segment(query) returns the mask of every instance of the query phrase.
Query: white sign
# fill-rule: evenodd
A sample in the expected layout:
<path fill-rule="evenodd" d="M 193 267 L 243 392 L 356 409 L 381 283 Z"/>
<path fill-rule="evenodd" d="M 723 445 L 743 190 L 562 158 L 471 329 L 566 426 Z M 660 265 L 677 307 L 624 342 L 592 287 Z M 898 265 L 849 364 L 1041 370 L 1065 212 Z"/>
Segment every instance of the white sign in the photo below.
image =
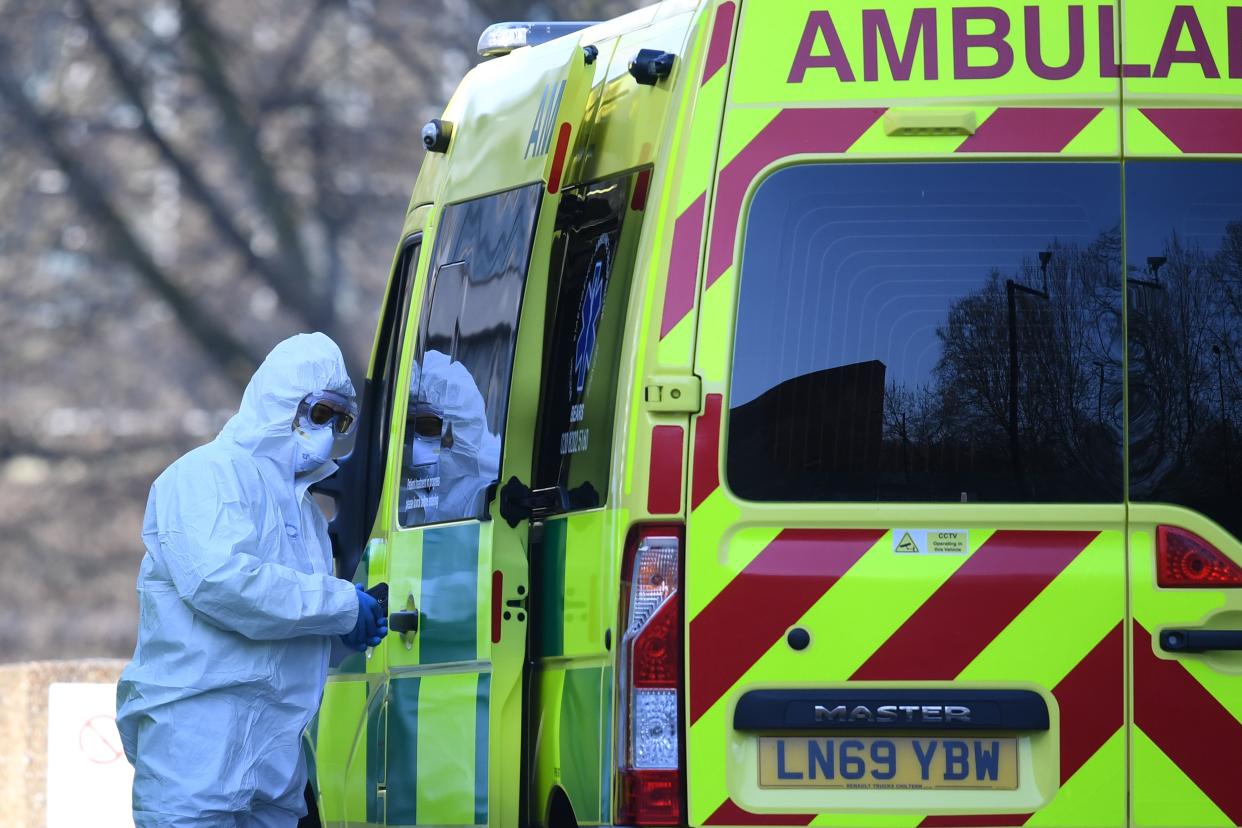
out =
<path fill-rule="evenodd" d="M 123 752 L 114 717 L 116 685 L 103 683 L 52 683 L 49 688 L 48 712 L 47 797 L 47 828 L 66 828 L 89 825 L 93 828 L 133 828 L 131 797 L 133 770 Z"/>
<path fill-rule="evenodd" d="M 905 554 L 938 554 L 965 555 L 969 553 L 969 531 L 964 529 L 892 529 L 893 552 Z"/>

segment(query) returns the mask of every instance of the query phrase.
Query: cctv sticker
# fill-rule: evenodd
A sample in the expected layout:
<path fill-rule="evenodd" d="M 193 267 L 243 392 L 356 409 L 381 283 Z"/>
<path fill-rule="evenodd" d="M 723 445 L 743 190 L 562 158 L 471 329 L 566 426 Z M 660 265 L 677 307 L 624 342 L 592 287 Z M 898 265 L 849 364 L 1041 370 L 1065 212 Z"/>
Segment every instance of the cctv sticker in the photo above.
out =
<path fill-rule="evenodd" d="M 904 554 L 939 554 L 964 555 L 969 553 L 969 530 L 959 529 L 893 529 L 892 534 L 894 552 Z"/>

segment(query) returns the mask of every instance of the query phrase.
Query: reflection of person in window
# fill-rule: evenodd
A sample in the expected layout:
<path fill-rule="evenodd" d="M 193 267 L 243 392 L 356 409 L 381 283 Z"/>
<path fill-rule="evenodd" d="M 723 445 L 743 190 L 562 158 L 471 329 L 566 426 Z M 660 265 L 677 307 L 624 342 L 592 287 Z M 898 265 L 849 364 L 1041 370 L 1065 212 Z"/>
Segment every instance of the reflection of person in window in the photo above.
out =
<path fill-rule="evenodd" d="M 488 430 L 485 402 L 468 369 L 440 351 L 429 350 L 413 368 L 410 398 L 411 435 L 405 472 L 404 521 L 407 525 L 480 517 L 483 513 L 487 487 L 497 479 L 499 472 L 500 438 Z M 438 435 L 435 428 L 437 418 L 439 422 Z"/>

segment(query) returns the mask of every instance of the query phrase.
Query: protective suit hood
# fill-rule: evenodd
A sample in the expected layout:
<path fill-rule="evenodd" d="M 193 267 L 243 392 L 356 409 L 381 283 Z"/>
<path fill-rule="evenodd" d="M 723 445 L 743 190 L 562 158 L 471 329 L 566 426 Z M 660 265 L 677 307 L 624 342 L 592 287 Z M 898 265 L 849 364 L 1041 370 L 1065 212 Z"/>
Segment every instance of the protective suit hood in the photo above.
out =
<path fill-rule="evenodd" d="M 433 493 L 438 503 L 421 518 L 429 522 L 479 517 L 487 487 L 498 478 L 501 442 L 499 436 L 489 431 L 485 401 L 468 368 L 444 353 L 428 349 L 420 362 L 414 362 L 411 383 L 411 401 L 429 405 L 441 415 L 444 423 L 438 455 L 438 486 Z"/>
<path fill-rule="evenodd" d="M 255 455 L 271 458 L 287 468 L 292 468 L 295 441 L 292 426 L 299 402 L 309 393 L 325 390 L 355 396 L 340 349 L 329 337 L 321 333 L 295 335 L 277 344 L 256 371 L 246 388 L 237 414 L 231 418 L 220 433 L 220 439 L 231 440 Z"/>
<path fill-rule="evenodd" d="M 463 364 L 436 350 L 428 350 L 420 363 L 414 362 L 411 384 L 411 399 L 431 404 L 441 413 L 447 429 L 451 426 L 452 441 L 442 449 L 441 463 L 451 459 L 467 467 L 479 466 L 475 474 L 494 477 L 498 472 L 499 438 L 488 430 L 485 402 L 468 369 Z"/>

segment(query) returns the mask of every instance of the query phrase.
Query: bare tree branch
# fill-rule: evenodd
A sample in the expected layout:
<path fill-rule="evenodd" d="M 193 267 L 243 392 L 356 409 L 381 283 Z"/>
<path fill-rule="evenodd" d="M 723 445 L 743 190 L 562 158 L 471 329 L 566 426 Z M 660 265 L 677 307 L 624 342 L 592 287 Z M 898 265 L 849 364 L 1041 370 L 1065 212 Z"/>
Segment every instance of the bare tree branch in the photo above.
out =
<path fill-rule="evenodd" d="M 7 68 L 0 72 L 0 99 L 14 112 L 18 125 L 30 138 L 62 171 L 79 207 L 98 225 L 115 251 L 173 311 L 183 329 L 222 370 L 223 374 L 240 387 L 244 387 L 260 360 L 226 328 L 209 318 L 202 309 L 158 264 L 130 229 L 126 221 L 105 194 L 104 188 L 63 142 L 53 123 L 37 109 L 13 80 L 14 73 Z M 7 45 L 0 40 L 0 61 L 7 62 Z"/>
<path fill-rule="evenodd" d="M 315 93 L 309 90 L 297 89 L 283 89 L 273 91 L 258 102 L 257 107 L 261 115 L 265 116 L 285 110 L 314 105 L 318 99 Z"/>
<path fill-rule="evenodd" d="M 372 33 L 376 39 L 403 68 L 408 72 L 410 76 L 418 79 L 424 83 L 428 83 L 435 77 L 438 64 L 430 57 L 424 56 L 421 50 L 410 50 L 407 45 L 401 41 L 396 33 L 381 25 L 372 27 Z"/>
<path fill-rule="evenodd" d="M 222 116 L 226 138 L 252 185 L 258 204 L 275 231 L 286 272 L 300 275 L 304 280 L 299 287 L 305 291 L 306 318 L 313 325 L 330 333 L 334 314 L 330 298 L 317 282 L 303 248 L 295 216 L 289 208 L 293 202 L 280 186 L 270 165 L 259 148 L 255 129 L 247 116 L 224 71 L 217 44 L 218 38 L 205 15 L 194 0 L 181 0 L 182 20 L 188 42 L 200 64 L 200 78 Z"/>
<path fill-rule="evenodd" d="M 163 160 L 177 173 L 189 196 L 203 208 L 218 233 L 243 259 L 247 267 L 266 281 L 285 304 L 311 322 L 315 321 L 313 303 L 308 303 L 302 284 L 271 261 L 256 254 L 245 235 L 233 220 L 227 207 L 210 189 L 189 161 L 173 147 L 153 121 L 140 83 L 124 59 L 116 43 L 99 20 L 90 0 L 78 0 L 82 24 L 91 40 L 103 55 L 121 92 L 129 104 L 136 109 L 140 116 L 139 131 L 156 149 Z"/>
<path fill-rule="evenodd" d="M 315 34 L 323 27 L 322 19 L 325 11 L 340 0 L 316 0 L 289 41 L 289 47 L 282 61 L 271 76 L 272 81 L 268 84 L 269 94 L 273 96 L 283 94 L 290 87 L 296 74 L 311 51 L 310 46 Z"/>
<path fill-rule="evenodd" d="M 327 290 L 329 297 L 335 299 L 343 277 L 343 265 L 340 248 L 342 232 L 348 223 L 348 214 L 338 194 L 324 186 L 331 176 L 328 140 L 329 127 L 322 105 L 315 108 L 309 134 L 313 160 L 316 211 L 324 233 Z"/>

